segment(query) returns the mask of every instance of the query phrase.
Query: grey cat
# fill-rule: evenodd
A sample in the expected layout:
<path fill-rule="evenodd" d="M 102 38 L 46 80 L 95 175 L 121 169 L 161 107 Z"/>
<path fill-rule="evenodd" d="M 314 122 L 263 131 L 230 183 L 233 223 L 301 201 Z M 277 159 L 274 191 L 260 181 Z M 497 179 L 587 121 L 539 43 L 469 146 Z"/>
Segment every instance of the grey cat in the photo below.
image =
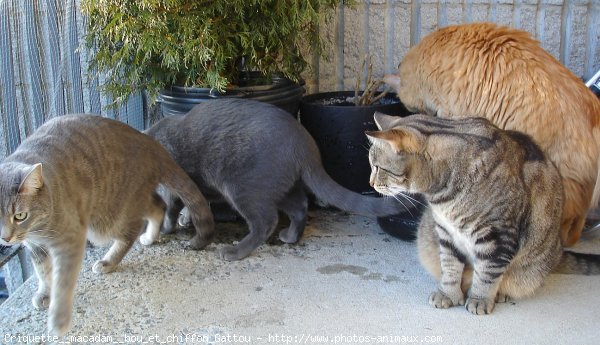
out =
<path fill-rule="evenodd" d="M 65 115 L 51 120 L 40 127 L 11 154 L 0 163 L 0 226 L 1 242 L 10 245 L 24 243 L 31 251 L 39 286 L 32 300 L 34 306 L 38 309 L 48 308 L 48 329 L 51 334 L 62 335 L 69 330 L 75 287 L 83 259 L 87 238 L 95 242 L 115 240 L 104 257 L 93 265 L 93 272 L 106 273 L 114 270 L 143 230 L 144 222 L 148 221 L 147 233 L 140 240 L 144 242 L 155 240 L 164 216 L 165 204 L 156 193 L 159 182 L 176 193 L 190 210 L 191 217 L 198 232 L 191 244 L 196 247 L 203 247 L 208 241 L 213 228 L 213 220 L 208 204 L 196 186 L 174 161 L 161 145 L 151 138 L 120 122 L 92 115 Z"/>
<path fill-rule="evenodd" d="M 373 198 L 354 193 L 340 186 L 329 177 L 322 166 L 318 147 L 308 132 L 288 113 L 275 106 L 261 102 L 241 99 L 214 100 L 198 105 L 185 115 L 164 118 L 146 132 L 163 144 L 182 168 L 186 171 L 210 200 L 224 199 L 247 221 L 250 233 L 236 245 L 223 248 L 219 254 L 224 260 L 238 260 L 247 256 L 273 233 L 278 222 L 278 209 L 287 214 L 291 222 L 288 228 L 280 232 L 279 237 L 285 243 L 296 243 L 303 232 L 306 223 L 307 203 L 306 186 L 323 201 L 344 210 L 370 216 L 380 216 L 400 213 L 402 206 L 390 198 Z M 172 198 L 166 197 L 168 208 L 165 220 L 165 229 L 170 232 L 181 209 Z"/>
<path fill-rule="evenodd" d="M 491 313 L 496 303 L 533 294 L 550 272 L 593 274 L 600 274 L 600 256 L 563 251 L 560 240 L 560 228 L 564 195 L 560 176 L 557 170 L 531 138 L 519 132 L 501 130 L 482 118 L 447 119 L 422 115 L 416 115 L 401 119 L 375 114 L 375 120 L 380 131 L 366 133 L 371 141 L 370 160 L 372 168 L 371 183 L 378 192 L 388 195 L 401 195 L 406 192 L 423 194 L 429 205 L 418 227 L 417 246 L 422 265 L 440 282 L 438 289 L 430 295 L 429 303 L 437 308 L 446 308 L 456 305 L 465 305 L 470 312 L 476 314 Z"/>

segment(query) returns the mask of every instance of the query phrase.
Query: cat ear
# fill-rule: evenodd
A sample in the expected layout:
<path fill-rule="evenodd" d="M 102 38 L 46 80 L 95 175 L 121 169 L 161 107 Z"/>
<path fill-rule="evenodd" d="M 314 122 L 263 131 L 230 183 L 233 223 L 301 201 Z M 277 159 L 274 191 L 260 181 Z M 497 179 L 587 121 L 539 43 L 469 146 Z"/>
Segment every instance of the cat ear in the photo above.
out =
<path fill-rule="evenodd" d="M 387 84 L 395 89 L 395 90 L 399 90 L 400 88 L 400 78 L 398 75 L 392 74 L 387 74 L 383 77 L 383 81 Z"/>
<path fill-rule="evenodd" d="M 396 153 L 406 152 L 413 153 L 420 152 L 422 145 L 420 139 L 414 134 L 405 130 L 395 128 L 390 130 L 382 131 L 369 131 L 365 133 L 369 139 L 374 144 L 381 143 L 385 145 L 389 145 Z"/>
<path fill-rule="evenodd" d="M 376 111 L 374 114 L 374 121 L 379 130 L 385 130 L 394 127 L 394 123 L 398 120 L 398 117 L 389 115 Z"/>
<path fill-rule="evenodd" d="M 28 195 L 37 193 L 43 186 L 44 183 L 42 173 L 42 165 L 43 164 L 39 163 L 32 166 L 23 179 L 19 187 L 18 193 Z"/>

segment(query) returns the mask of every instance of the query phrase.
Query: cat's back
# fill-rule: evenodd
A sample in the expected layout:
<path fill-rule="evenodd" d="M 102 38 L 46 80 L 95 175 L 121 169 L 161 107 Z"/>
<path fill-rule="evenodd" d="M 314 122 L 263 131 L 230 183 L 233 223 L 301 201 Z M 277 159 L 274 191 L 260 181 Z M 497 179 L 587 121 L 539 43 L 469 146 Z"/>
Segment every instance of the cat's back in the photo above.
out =
<path fill-rule="evenodd" d="M 310 136 L 292 115 L 273 105 L 258 101 L 241 99 L 219 99 L 202 103 L 196 106 L 184 116 L 164 118 L 147 131 L 149 135 L 155 138 L 164 145 L 175 157 L 179 155 L 178 162 L 187 159 L 181 155 L 186 152 L 195 152 L 197 159 L 204 161 L 218 159 L 217 153 L 222 157 L 236 157 L 240 159 L 259 157 L 261 154 L 283 152 L 294 146 L 298 152 L 304 149 L 314 150 Z"/>
<path fill-rule="evenodd" d="M 160 166 L 169 159 L 167 154 L 156 141 L 124 123 L 114 120 L 95 115 L 81 114 L 71 114 L 53 118 L 41 126 L 25 140 L 7 160 L 31 164 L 43 163 L 47 172 L 55 172 L 57 176 L 64 175 L 66 179 L 70 178 L 80 180 L 109 181 L 113 179 L 130 179 L 131 172 L 134 167 L 137 174 L 147 176 L 160 174 Z"/>
<path fill-rule="evenodd" d="M 455 164 L 454 169 L 464 168 L 463 174 L 473 176 L 479 171 L 483 177 L 496 176 L 493 180 L 506 180 L 525 179 L 524 185 L 529 185 L 542 183 L 537 179 L 544 174 L 546 182 L 551 181 L 545 188 L 551 187 L 553 183 L 558 184 L 557 188 L 560 188 L 560 176 L 556 168 L 536 142 L 528 135 L 518 131 L 502 130 L 485 118 L 476 117 L 452 119 L 422 115 L 414 115 L 398 121 L 430 136 L 429 144 L 434 151 L 446 153 Z"/>
<path fill-rule="evenodd" d="M 488 53 L 485 49 L 491 49 L 489 53 L 498 53 L 507 52 L 513 47 L 523 50 L 524 46 L 539 47 L 538 42 L 531 37 L 527 32 L 496 24 L 483 22 L 448 26 L 435 31 L 423 39 L 419 45 L 423 48 L 427 48 L 431 49 L 438 48 L 448 48 L 452 47 L 459 49 L 458 53 L 465 51 L 472 50 L 482 53 L 482 56 Z"/>
<path fill-rule="evenodd" d="M 432 64 L 427 67 L 445 67 L 438 73 L 456 73 L 457 69 L 469 73 L 477 74 L 482 78 L 486 77 L 501 78 L 512 70 L 510 68 L 513 63 L 518 61 L 524 63 L 523 67 L 528 64 L 543 62 L 558 63 L 551 55 L 544 51 L 536 40 L 532 38 L 528 32 L 490 23 L 473 23 L 467 24 L 448 26 L 435 31 L 427 36 L 406 55 L 421 60 L 421 64 Z M 413 68 L 420 62 L 413 61 L 406 67 Z"/>
<path fill-rule="evenodd" d="M 182 124 L 188 124 L 190 129 L 197 125 L 208 126 L 207 131 L 211 131 L 215 128 L 226 128 L 239 131 L 241 134 L 246 133 L 250 135 L 254 135 L 258 133 L 268 133 L 271 135 L 277 134 L 272 132 L 277 130 L 289 133 L 297 132 L 300 128 L 297 122 L 293 116 L 280 108 L 270 104 L 253 100 L 239 99 L 220 99 L 203 103 L 195 107 L 181 119 Z"/>
<path fill-rule="evenodd" d="M 404 80 L 400 92 L 400 99 L 429 109 L 441 116 L 481 116 L 489 119 L 501 128 L 524 130 L 544 144 L 558 134 L 548 126 L 541 125 L 538 117 L 528 122 L 527 117 L 537 116 L 563 122 L 570 128 L 573 117 L 579 117 L 591 127 L 598 125 L 600 118 L 600 103 L 586 87 L 582 81 L 550 54 L 526 31 L 489 23 L 472 23 L 445 27 L 430 34 L 408 52 L 401 65 L 400 78 Z M 410 86 L 424 82 L 425 86 Z"/>

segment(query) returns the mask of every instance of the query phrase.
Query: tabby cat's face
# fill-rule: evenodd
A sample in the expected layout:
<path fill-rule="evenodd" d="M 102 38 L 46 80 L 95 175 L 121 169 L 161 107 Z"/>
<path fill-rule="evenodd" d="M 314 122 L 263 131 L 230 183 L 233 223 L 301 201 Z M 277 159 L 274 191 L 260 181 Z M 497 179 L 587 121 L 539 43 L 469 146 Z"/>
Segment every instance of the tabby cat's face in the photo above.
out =
<path fill-rule="evenodd" d="M 7 245 L 13 245 L 21 243 L 27 240 L 34 241 L 41 235 L 36 233 L 44 226 L 47 219 L 47 215 L 50 209 L 47 200 L 46 193 L 41 176 L 41 165 L 30 166 L 26 166 L 10 164 L 2 164 L 0 167 L 0 244 Z"/>
<path fill-rule="evenodd" d="M 404 130 L 396 129 L 399 121 L 392 117 L 376 114 L 375 121 L 381 132 L 366 132 L 372 145 L 369 152 L 369 158 L 371 169 L 370 184 L 375 190 L 384 195 L 398 195 L 404 193 L 422 193 L 421 179 L 419 173 L 423 168 L 424 163 L 422 153 L 423 137 L 417 132 L 408 133 Z"/>
<path fill-rule="evenodd" d="M 409 178 L 411 174 L 410 163 L 410 159 L 405 152 L 396 153 L 391 147 L 386 147 L 386 143 L 374 142 L 369 153 L 369 159 L 371 167 L 370 184 L 376 191 L 384 195 L 388 195 L 392 196 L 411 191 Z"/>

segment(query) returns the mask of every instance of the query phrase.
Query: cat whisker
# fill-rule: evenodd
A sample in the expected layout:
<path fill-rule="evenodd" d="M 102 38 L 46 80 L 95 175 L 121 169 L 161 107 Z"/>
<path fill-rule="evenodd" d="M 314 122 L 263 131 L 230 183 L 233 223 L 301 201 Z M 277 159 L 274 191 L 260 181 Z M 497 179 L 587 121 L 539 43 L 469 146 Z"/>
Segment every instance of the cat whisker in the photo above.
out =
<path fill-rule="evenodd" d="M 406 195 L 400 192 L 401 193 L 394 194 L 399 197 L 398 198 L 402 197 L 409 202 L 410 202 L 410 204 L 414 207 L 416 207 L 415 202 L 414 204 L 413 199 L 410 198 Z"/>
<path fill-rule="evenodd" d="M 47 258 L 49 255 L 48 251 L 47 250 L 43 245 L 36 243 L 32 243 L 34 244 L 36 249 L 44 253 L 44 254 Z M 42 261 L 44 259 L 40 257 L 37 251 L 32 250 L 31 253 L 33 253 L 33 255 L 35 255 L 38 260 L 38 261 Z"/>
<path fill-rule="evenodd" d="M 54 231 L 38 230 L 34 230 L 36 231 L 31 231 L 27 234 L 32 235 L 38 238 L 53 239 L 57 237 L 52 234 L 53 233 L 48 234 L 48 232 L 52 232 L 58 234 L 58 232 Z"/>
<path fill-rule="evenodd" d="M 401 193 L 402 195 L 403 196 L 408 199 L 413 201 L 418 204 L 422 206 L 426 206 L 427 205 L 423 203 L 417 199 L 407 194 Z M 413 204 L 413 206 L 417 206 L 415 205 Z"/>
<path fill-rule="evenodd" d="M 411 216 L 414 216 L 410 210 L 410 208 L 405 205 L 403 201 L 399 196 L 403 195 L 401 194 L 394 194 L 390 196 L 393 198 L 402 205 Z"/>

